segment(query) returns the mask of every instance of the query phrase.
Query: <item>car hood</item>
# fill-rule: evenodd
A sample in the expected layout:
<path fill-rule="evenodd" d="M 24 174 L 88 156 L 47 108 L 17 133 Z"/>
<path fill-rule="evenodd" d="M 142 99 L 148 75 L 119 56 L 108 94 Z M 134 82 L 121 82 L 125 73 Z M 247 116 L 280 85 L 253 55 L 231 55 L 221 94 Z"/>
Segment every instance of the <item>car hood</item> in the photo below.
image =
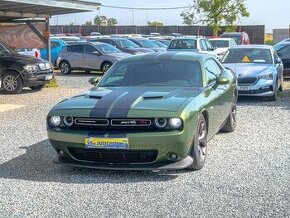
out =
<path fill-rule="evenodd" d="M 44 62 L 44 60 L 36 58 L 29 56 L 18 54 L 14 54 L 12 55 L 6 56 L 1 58 L 2 60 L 6 59 L 8 61 L 18 61 L 16 62 L 24 65 L 31 65 L 40 63 Z"/>
<path fill-rule="evenodd" d="M 127 53 L 121 52 L 117 53 L 109 53 L 104 55 L 110 57 L 111 57 L 119 59 L 124 58 L 131 56 L 133 55 Z"/>
<path fill-rule="evenodd" d="M 57 111 L 68 110 L 75 111 L 78 115 L 100 117 L 116 117 L 122 118 L 128 116 L 129 112 L 139 110 L 145 115 L 149 113 L 149 111 L 161 111 L 176 112 L 187 99 L 193 98 L 200 93 L 201 89 L 195 88 L 183 88 L 161 87 L 128 87 L 110 88 L 96 87 L 86 92 L 63 101 L 54 107 L 53 111 Z M 75 116 L 72 113 L 71 116 Z"/>
<path fill-rule="evenodd" d="M 267 64 L 249 63 L 223 63 L 224 66 L 229 68 L 239 77 L 255 77 L 260 74 L 266 71 L 267 70 L 273 70 L 274 68 L 275 67 L 271 64 Z"/>

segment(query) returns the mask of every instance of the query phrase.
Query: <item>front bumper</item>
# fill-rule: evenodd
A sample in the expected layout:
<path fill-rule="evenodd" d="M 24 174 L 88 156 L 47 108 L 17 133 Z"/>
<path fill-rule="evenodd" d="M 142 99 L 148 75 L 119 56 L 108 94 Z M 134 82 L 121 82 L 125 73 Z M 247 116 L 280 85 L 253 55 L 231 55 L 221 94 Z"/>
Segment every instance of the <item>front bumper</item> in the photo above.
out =
<path fill-rule="evenodd" d="M 31 77 L 28 73 L 23 79 L 24 85 L 25 87 L 29 87 L 41 85 L 47 84 L 51 79 L 53 76 L 53 71 L 51 70 L 47 70 L 49 71 L 40 71 L 36 73 L 34 77 Z"/>
<path fill-rule="evenodd" d="M 273 96 L 274 94 L 274 81 L 272 80 L 268 80 L 260 79 L 254 84 L 238 84 L 238 95 L 241 96 L 266 96 L 264 97 Z"/>
<path fill-rule="evenodd" d="M 90 135 L 88 131 L 76 132 L 72 130 L 68 131 L 57 131 L 48 129 L 48 137 L 52 146 L 53 146 L 57 153 L 64 152 L 64 158 L 57 158 L 54 163 L 74 166 L 101 169 L 132 170 L 151 170 L 156 169 L 160 170 L 165 169 L 181 169 L 189 167 L 193 161 L 189 155 L 192 147 L 192 135 L 188 135 L 183 131 L 161 132 L 128 133 L 124 135 L 115 134 L 95 135 L 89 137 L 114 138 L 128 138 L 129 142 L 129 148 L 125 150 L 129 152 L 149 151 L 147 152 L 154 150 L 158 152 L 154 160 L 147 161 L 121 162 L 115 162 L 117 161 L 110 162 L 109 157 L 107 162 L 99 159 L 84 159 L 76 155 L 71 151 L 74 149 L 78 149 L 86 151 L 89 153 L 93 150 L 85 147 L 85 139 Z M 172 153 L 176 154 L 179 157 L 174 160 L 169 158 Z M 115 149 L 110 150 L 105 150 L 107 153 L 119 151 Z M 98 158 L 101 157 L 97 155 Z M 118 150 L 122 151 L 123 149 Z"/>

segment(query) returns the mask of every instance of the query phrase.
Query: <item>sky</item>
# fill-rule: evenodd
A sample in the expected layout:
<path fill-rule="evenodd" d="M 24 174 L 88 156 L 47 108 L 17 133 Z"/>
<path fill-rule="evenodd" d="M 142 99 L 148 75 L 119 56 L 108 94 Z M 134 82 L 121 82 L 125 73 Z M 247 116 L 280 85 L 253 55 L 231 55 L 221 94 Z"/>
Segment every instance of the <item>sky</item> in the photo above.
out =
<path fill-rule="evenodd" d="M 109 17 L 115 17 L 119 21 L 119 25 L 146 25 L 148 21 L 159 21 L 164 23 L 164 25 L 182 25 L 182 18 L 179 16 L 183 9 L 173 10 L 147 11 L 114 9 L 108 8 L 101 8 L 100 10 L 93 12 L 82 13 L 66 15 L 61 15 L 52 17 L 51 22 L 53 24 L 59 24 L 59 25 L 72 23 L 79 25 L 93 19 L 97 15 L 103 15 Z M 247 0 L 247 6 L 250 13 L 250 18 L 244 18 L 237 24 L 244 25 L 266 25 L 266 32 L 271 32 L 272 29 L 283 28 L 288 28 L 290 24 L 290 17 L 289 12 L 290 4 L 290 0 Z M 119 0 L 97 0 L 94 2 L 98 2 L 107 5 L 127 7 L 169 7 L 188 6 L 193 0 Z"/>

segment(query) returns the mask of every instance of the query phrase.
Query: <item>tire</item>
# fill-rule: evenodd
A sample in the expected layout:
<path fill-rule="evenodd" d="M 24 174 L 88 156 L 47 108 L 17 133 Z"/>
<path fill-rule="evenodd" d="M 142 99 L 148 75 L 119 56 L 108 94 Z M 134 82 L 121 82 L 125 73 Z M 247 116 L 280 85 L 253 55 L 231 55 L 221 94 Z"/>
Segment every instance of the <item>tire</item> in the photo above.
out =
<path fill-rule="evenodd" d="M 2 85 L 1 90 L 3 90 L 3 93 L 10 94 L 18 94 L 22 91 L 23 87 L 23 82 L 21 77 L 20 74 L 17 73 L 12 71 L 11 71 L 4 73 L 4 74 L 2 78 Z"/>
<path fill-rule="evenodd" d="M 66 74 L 70 74 L 71 72 L 71 67 L 69 63 L 70 62 L 64 61 L 63 61 L 59 64 L 59 68 L 61 72 L 61 73 Z"/>
<path fill-rule="evenodd" d="M 36 91 L 40 91 L 43 87 L 44 88 L 45 85 L 39 85 L 37 86 L 33 86 L 29 88 Z"/>
<path fill-rule="evenodd" d="M 237 106 L 236 99 L 234 96 L 234 100 L 233 102 L 231 111 L 228 117 L 226 122 L 222 128 L 221 131 L 224 132 L 233 132 L 235 130 L 237 121 Z"/>
<path fill-rule="evenodd" d="M 206 120 L 202 114 L 201 113 L 197 126 L 197 130 L 195 134 L 192 146 L 191 156 L 193 159 L 193 164 L 187 169 L 194 170 L 200 170 L 204 165 L 206 160 L 207 152 L 207 124 Z"/>
<path fill-rule="evenodd" d="M 105 62 L 104 64 L 103 62 L 101 69 L 103 73 L 105 73 L 109 70 L 112 65 L 110 62 Z"/>
<path fill-rule="evenodd" d="M 271 101 L 276 101 L 278 97 L 278 87 L 277 89 L 278 85 L 278 81 L 275 87 L 273 87 L 274 91 L 273 89 L 274 94 L 271 96 L 267 98 Z"/>

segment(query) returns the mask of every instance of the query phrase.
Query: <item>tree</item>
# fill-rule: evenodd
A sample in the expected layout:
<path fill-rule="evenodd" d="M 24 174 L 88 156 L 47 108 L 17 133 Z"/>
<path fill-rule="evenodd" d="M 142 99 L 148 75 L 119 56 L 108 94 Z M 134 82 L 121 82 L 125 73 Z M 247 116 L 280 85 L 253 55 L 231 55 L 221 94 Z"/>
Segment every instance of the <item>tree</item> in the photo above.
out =
<path fill-rule="evenodd" d="M 106 16 L 101 16 L 97 15 L 94 19 L 94 24 L 99 26 L 103 26 L 107 25 L 107 20 L 108 20 Z"/>
<path fill-rule="evenodd" d="M 107 25 L 110 26 L 114 26 L 118 24 L 118 20 L 115 18 L 109 18 L 107 21 Z"/>
<path fill-rule="evenodd" d="M 183 18 L 183 23 L 187 25 L 193 25 L 199 23 L 204 23 L 210 26 L 213 30 L 213 36 L 217 36 L 221 26 L 223 24 L 227 26 L 231 29 L 233 29 L 235 25 L 236 21 L 239 21 L 241 17 L 249 17 L 249 13 L 246 6 L 246 0 L 193 0 L 193 4 L 185 11 L 180 14 Z"/>
<path fill-rule="evenodd" d="M 151 21 L 153 22 L 148 21 L 148 25 L 151 26 L 162 26 L 165 25 L 161 22 L 155 21 Z"/>
<path fill-rule="evenodd" d="M 92 26 L 93 22 L 92 24 L 92 21 L 87 21 L 82 25 L 87 26 Z"/>

